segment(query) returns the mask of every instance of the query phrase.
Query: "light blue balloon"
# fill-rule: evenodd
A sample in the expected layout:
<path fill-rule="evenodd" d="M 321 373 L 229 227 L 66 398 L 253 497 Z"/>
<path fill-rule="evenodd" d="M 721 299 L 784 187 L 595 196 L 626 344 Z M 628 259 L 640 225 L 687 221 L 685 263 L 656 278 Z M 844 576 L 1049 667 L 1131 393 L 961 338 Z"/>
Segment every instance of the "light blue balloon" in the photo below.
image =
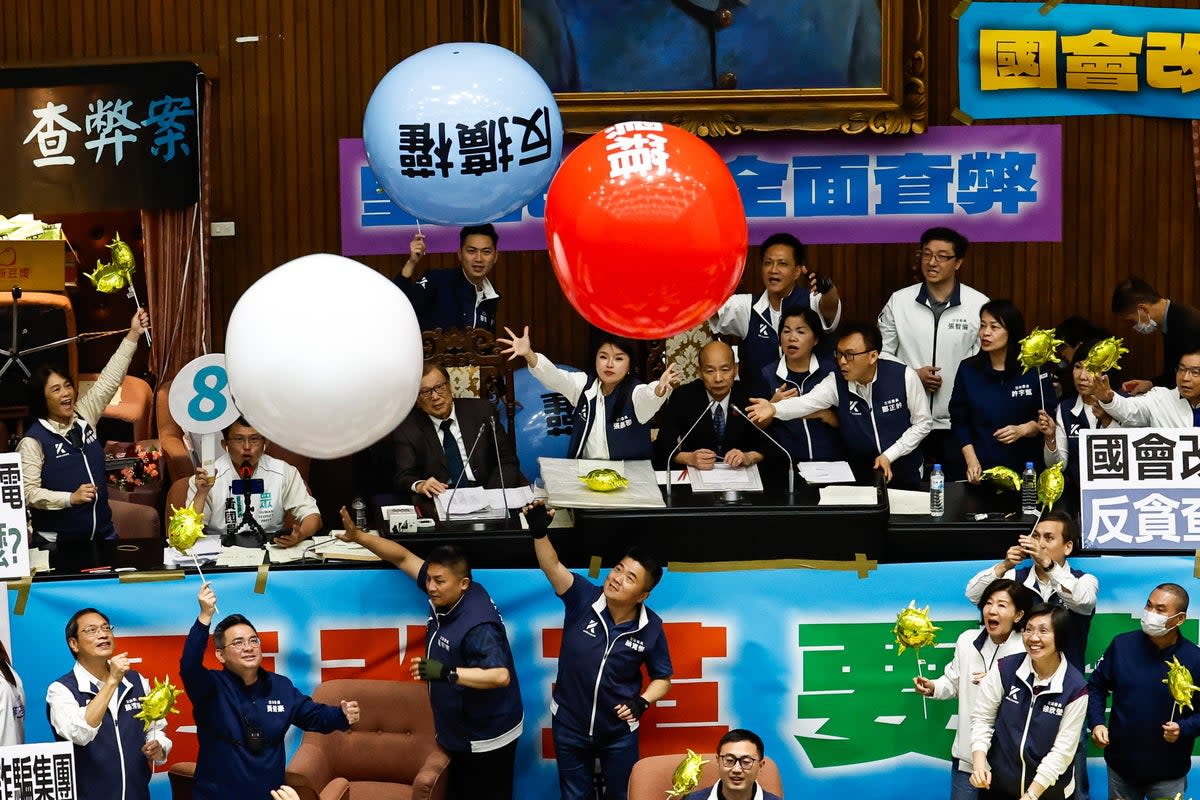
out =
<path fill-rule="evenodd" d="M 515 418 L 515 444 L 522 472 L 530 481 L 537 480 L 540 475 L 539 456 L 566 458 L 571 437 L 573 406 L 561 395 L 546 388 L 530 374 L 528 369 L 520 369 L 513 374 L 513 385 L 517 406 Z M 578 372 L 574 368 L 560 364 L 560 369 L 569 372 Z M 507 419 L 501 402 L 500 418 L 507 424 Z"/>
<path fill-rule="evenodd" d="M 370 167 L 392 202 L 419 220 L 442 225 L 464 225 L 492 221 L 522 207 L 544 193 L 561 160 L 563 131 L 560 114 L 552 93 L 535 69 L 513 52 L 494 45 L 478 43 L 448 43 L 420 51 L 392 68 L 377 85 L 367 105 L 363 127 L 364 145 Z"/>

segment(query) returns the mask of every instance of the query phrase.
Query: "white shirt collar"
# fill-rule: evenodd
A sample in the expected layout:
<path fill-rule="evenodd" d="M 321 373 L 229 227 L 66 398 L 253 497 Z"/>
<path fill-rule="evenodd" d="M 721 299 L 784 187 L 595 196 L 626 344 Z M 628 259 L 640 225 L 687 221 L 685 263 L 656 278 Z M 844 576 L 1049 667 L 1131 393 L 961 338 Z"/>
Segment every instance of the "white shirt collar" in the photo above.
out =
<path fill-rule="evenodd" d="M 452 402 L 450 414 L 447 418 L 443 419 L 427 414 L 437 432 L 441 433 L 441 424 L 447 419 L 452 420 L 453 424 L 452 429 L 456 427 L 461 428 L 456 415 L 456 410 Z"/>

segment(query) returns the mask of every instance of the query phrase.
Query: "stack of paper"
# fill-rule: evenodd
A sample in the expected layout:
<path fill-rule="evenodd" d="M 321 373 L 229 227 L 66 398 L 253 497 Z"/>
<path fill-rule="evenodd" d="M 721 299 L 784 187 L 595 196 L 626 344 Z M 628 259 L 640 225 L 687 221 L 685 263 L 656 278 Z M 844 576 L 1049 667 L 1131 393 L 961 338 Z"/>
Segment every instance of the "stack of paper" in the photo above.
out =
<path fill-rule="evenodd" d="M 871 486 L 824 486 L 820 488 L 820 496 L 819 505 L 838 505 L 865 506 L 874 505 L 878 503 L 876 487 Z"/>
<path fill-rule="evenodd" d="M 449 490 L 436 497 L 435 502 L 439 520 L 507 519 L 507 509 L 520 508 L 532 502 L 534 495 L 533 488 L 527 485 L 503 489 L 485 489 L 478 487 L 460 487 L 455 490 Z"/>
<path fill-rule="evenodd" d="M 163 559 L 164 567 L 169 568 L 193 565 L 192 553 L 197 560 L 203 563 L 209 563 L 216 560 L 221 549 L 220 544 L 220 536 L 212 535 L 203 537 L 195 543 L 189 551 L 190 554 L 185 554 L 171 547 L 164 548 Z"/>
<path fill-rule="evenodd" d="M 689 469 L 688 474 L 693 492 L 740 491 L 763 491 L 761 478 L 757 465 L 735 468 L 723 463 L 717 463 L 712 470 Z"/>
<path fill-rule="evenodd" d="M 333 536 L 325 542 L 320 544 L 311 551 L 313 555 L 329 560 L 378 561 L 383 560 L 358 543 L 345 542 Z M 344 533 L 344 530 L 334 530 L 333 534 Z"/>
<path fill-rule="evenodd" d="M 221 549 L 216 561 L 217 566 L 228 567 L 258 567 L 264 563 L 265 553 L 263 549 L 237 546 L 232 546 Z"/>

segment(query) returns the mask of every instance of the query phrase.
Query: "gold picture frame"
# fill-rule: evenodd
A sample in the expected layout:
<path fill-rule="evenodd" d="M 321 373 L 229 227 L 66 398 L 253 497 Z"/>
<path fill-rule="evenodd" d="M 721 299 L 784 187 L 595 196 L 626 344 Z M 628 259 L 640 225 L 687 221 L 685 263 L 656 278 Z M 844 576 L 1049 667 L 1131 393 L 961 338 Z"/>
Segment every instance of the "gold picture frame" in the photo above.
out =
<path fill-rule="evenodd" d="M 692 91 L 564 92 L 555 94 L 567 131 L 590 133 L 616 122 L 634 119 L 668 122 L 702 136 L 734 135 L 746 131 L 796 130 L 888 134 L 923 133 L 927 125 L 928 0 L 879 0 L 881 27 L 881 83 L 879 87 L 847 88 L 725 89 Z M 500 0 L 500 44 L 522 54 L 522 0 Z"/>

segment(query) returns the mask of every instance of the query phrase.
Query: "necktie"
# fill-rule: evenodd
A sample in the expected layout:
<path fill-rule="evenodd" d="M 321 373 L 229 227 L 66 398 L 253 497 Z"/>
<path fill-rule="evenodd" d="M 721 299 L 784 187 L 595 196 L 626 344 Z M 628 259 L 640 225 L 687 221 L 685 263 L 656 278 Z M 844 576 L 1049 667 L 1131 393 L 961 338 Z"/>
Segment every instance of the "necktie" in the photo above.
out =
<path fill-rule="evenodd" d="M 714 406 L 712 414 L 713 418 L 713 426 L 716 436 L 718 444 L 718 451 L 724 453 L 724 443 L 726 427 L 726 422 L 725 413 L 721 404 Z"/>
<path fill-rule="evenodd" d="M 450 478 L 452 484 L 457 480 L 464 467 L 461 452 L 451 429 L 452 419 L 445 419 L 440 424 L 442 435 L 442 444 L 445 452 Z"/>

